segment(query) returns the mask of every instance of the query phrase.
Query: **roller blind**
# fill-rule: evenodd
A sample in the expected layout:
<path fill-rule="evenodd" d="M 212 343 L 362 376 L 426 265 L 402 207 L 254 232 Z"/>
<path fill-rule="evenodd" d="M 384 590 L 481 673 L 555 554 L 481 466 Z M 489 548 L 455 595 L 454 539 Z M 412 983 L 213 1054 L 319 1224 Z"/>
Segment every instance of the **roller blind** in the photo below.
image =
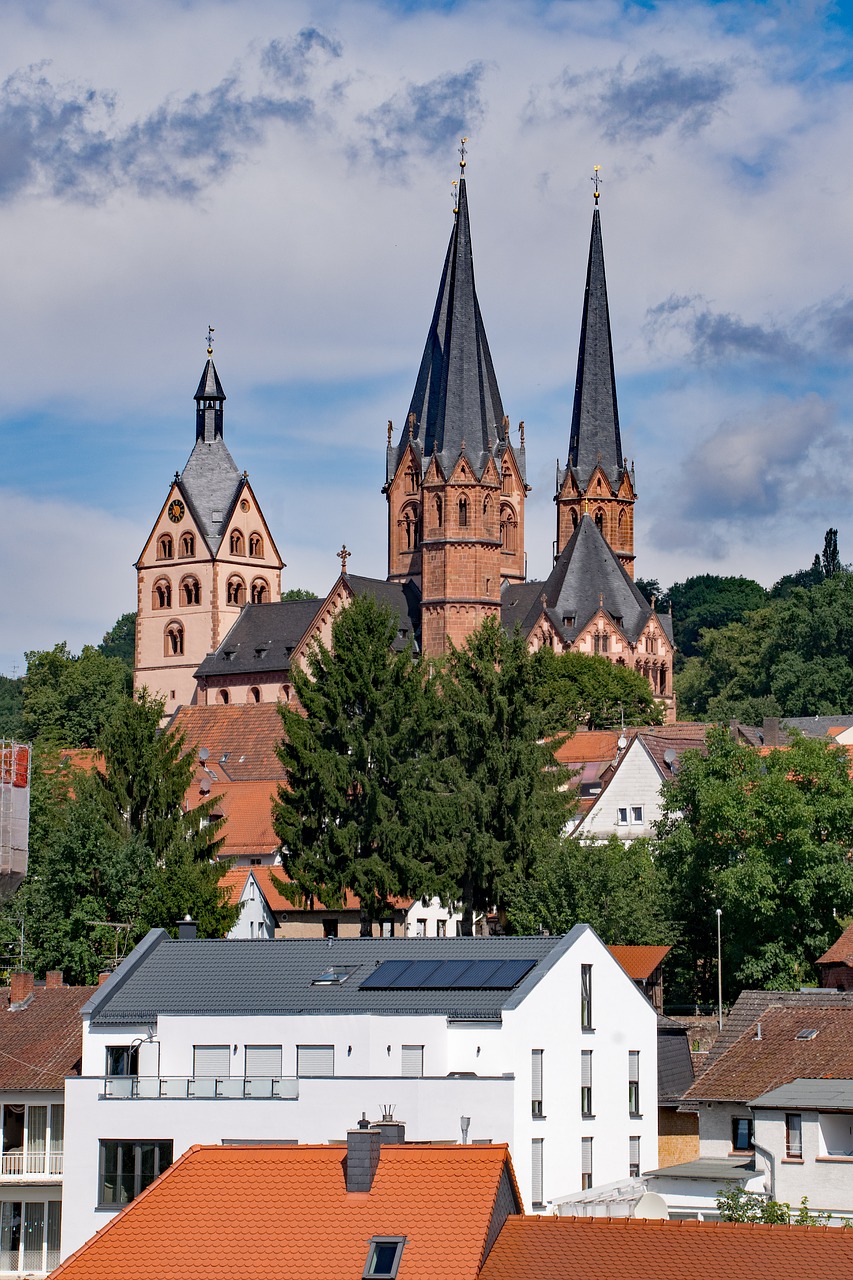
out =
<path fill-rule="evenodd" d="M 543 1139 L 532 1139 L 532 1199 L 535 1204 L 543 1204 Z"/>
<path fill-rule="evenodd" d="M 193 1074 L 195 1078 L 204 1077 L 226 1077 L 230 1075 L 230 1046 L 226 1045 L 210 1046 L 195 1045 L 194 1052 Z"/>
<path fill-rule="evenodd" d="M 592 1051 L 581 1051 L 581 1087 L 592 1088 Z"/>
<path fill-rule="evenodd" d="M 423 1077 L 423 1057 L 424 1047 L 420 1045 L 402 1045 L 402 1077 Z"/>
<path fill-rule="evenodd" d="M 593 1138 L 582 1138 L 582 1174 L 592 1175 L 592 1148 Z"/>
<path fill-rule="evenodd" d="M 245 1076 L 250 1077 L 280 1077 L 282 1073 L 282 1046 L 253 1046 L 247 1045 L 245 1051 Z"/>
<path fill-rule="evenodd" d="M 533 1102 L 541 1102 L 543 1097 L 543 1050 L 539 1049 L 535 1049 L 531 1051 L 532 1079 L 532 1090 L 531 1097 Z"/>
<path fill-rule="evenodd" d="M 297 1076 L 304 1077 L 329 1077 L 334 1075 L 334 1046 L 328 1045 L 297 1046 Z"/>
<path fill-rule="evenodd" d="M 629 1161 L 630 1165 L 639 1167 L 640 1161 L 640 1136 L 633 1136 L 629 1138 Z"/>

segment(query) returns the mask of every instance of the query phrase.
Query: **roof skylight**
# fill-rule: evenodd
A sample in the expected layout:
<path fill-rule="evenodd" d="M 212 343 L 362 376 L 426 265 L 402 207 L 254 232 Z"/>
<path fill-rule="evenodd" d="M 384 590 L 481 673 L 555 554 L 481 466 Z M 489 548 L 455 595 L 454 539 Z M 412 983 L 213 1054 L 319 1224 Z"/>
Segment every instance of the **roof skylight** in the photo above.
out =
<path fill-rule="evenodd" d="M 801 1041 L 812 1040 L 817 1036 L 818 1030 L 814 1028 L 802 1029 L 796 1034 L 795 1039 Z"/>
<path fill-rule="evenodd" d="M 392 1280 L 396 1277 L 402 1252 L 406 1238 L 376 1237 L 371 1240 L 367 1260 L 363 1274 L 365 1278 L 372 1277 L 376 1280 Z"/>
<path fill-rule="evenodd" d="M 316 978 L 312 980 L 312 985 L 343 985 L 357 969 L 358 965 L 331 965 Z"/>

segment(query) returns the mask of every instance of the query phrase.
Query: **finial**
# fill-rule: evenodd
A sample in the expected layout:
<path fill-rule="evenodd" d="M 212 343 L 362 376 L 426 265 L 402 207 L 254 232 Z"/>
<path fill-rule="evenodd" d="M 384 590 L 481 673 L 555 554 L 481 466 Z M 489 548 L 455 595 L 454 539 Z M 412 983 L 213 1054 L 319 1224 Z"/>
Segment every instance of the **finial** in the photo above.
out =
<path fill-rule="evenodd" d="M 454 215 L 458 214 L 458 180 L 453 179 L 451 183 L 453 203 L 454 206 L 453 211 Z"/>
<path fill-rule="evenodd" d="M 650 602 L 652 610 L 656 609 L 655 608 L 656 602 L 656 595 L 652 592 Z"/>
<path fill-rule="evenodd" d="M 603 610 L 603 594 L 604 593 L 600 592 L 599 597 L 599 608 Z"/>
<path fill-rule="evenodd" d="M 466 145 L 468 141 L 468 137 L 461 137 L 461 144 L 459 148 L 460 160 L 460 173 L 463 178 L 466 165 Z"/>
<path fill-rule="evenodd" d="M 520 420 L 519 423 L 520 443 L 520 447 L 523 448 L 525 447 L 525 425 L 524 420 Z"/>
<path fill-rule="evenodd" d="M 207 344 L 207 351 L 208 357 L 212 357 L 213 353 L 213 344 L 214 340 L 213 336 L 215 329 L 211 326 L 208 327 Z"/>
<path fill-rule="evenodd" d="M 387 442 L 390 447 L 392 437 L 393 427 L 392 420 L 389 419 L 387 422 Z"/>
<path fill-rule="evenodd" d="M 407 419 L 408 433 L 408 438 L 410 442 L 413 438 L 415 425 L 416 425 L 416 418 L 414 412 L 410 412 Z"/>
<path fill-rule="evenodd" d="M 594 167 L 594 174 L 591 180 L 594 182 L 594 200 L 597 208 L 600 196 L 600 181 L 599 174 L 601 166 L 596 164 Z"/>
<path fill-rule="evenodd" d="M 341 559 L 342 567 L 342 575 L 346 575 L 347 571 L 347 561 L 351 554 L 347 549 L 345 544 L 343 544 L 341 550 L 337 553 L 337 558 Z"/>

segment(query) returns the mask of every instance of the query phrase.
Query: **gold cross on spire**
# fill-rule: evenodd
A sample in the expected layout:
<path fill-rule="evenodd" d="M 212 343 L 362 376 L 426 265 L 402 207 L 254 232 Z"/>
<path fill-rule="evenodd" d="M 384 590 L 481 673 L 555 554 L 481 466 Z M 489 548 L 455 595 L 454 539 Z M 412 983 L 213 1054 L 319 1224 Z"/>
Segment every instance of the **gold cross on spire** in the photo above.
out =
<path fill-rule="evenodd" d="M 207 343 L 207 353 L 209 357 L 212 357 L 213 351 L 213 346 L 214 338 L 213 340 L 214 329 L 212 326 L 208 326 Z"/>
<path fill-rule="evenodd" d="M 342 567 L 342 575 L 346 575 L 347 571 L 347 561 L 351 554 L 347 549 L 345 544 L 343 544 L 341 550 L 337 553 L 337 558 L 341 559 Z"/>
<path fill-rule="evenodd" d="M 591 180 L 594 182 L 594 198 L 595 204 L 597 207 L 600 197 L 600 178 L 599 176 L 601 165 L 594 165 L 594 174 Z"/>
<path fill-rule="evenodd" d="M 462 137 L 459 149 L 460 159 L 460 173 L 463 178 L 464 176 L 464 172 L 466 165 L 466 159 L 467 149 L 466 145 L 468 141 L 468 137 Z"/>

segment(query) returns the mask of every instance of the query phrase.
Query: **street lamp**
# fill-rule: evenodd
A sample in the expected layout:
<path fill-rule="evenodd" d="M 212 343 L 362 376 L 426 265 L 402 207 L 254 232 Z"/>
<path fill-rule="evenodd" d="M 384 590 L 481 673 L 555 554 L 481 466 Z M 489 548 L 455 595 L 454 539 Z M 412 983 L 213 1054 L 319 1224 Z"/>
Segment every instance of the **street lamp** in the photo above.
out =
<path fill-rule="evenodd" d="M 718 988 L 718 1024 L 719 1030 L 721 1033 L 723 1024 L 722 1017 L 722 979 L 721 956 L 721 922 L 722 912 L 720 908 L 716 908 L 717 928 L 717 966 Z"/>

